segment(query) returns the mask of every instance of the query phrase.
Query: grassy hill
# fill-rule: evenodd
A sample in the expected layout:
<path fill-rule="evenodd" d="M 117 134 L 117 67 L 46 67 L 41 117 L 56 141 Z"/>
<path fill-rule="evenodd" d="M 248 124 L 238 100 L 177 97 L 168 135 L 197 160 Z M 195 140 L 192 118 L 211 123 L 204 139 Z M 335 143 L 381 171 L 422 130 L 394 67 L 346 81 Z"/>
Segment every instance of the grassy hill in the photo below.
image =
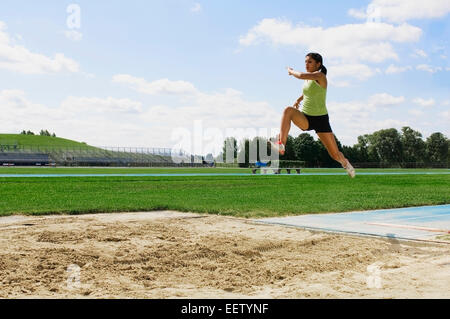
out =
<path fill-rule="evenodd" d="M 57 137 L 35 135 L 13 134 L 0 134 L 0 152 L 21 153 L 42 153 L 49 154 L 51 160 L 57 163 L 64 164 L 80 161 L 85 163 L 87 158 L 89 162 L 96 162 L 96 158 L 106 162 L 110 160 L 114 162 L 121 161 L 143 163 L 141 164 L 158 162 L 159 163 L 166 163 L 171 162 L 171 156 L 166 156 L 142 153 L 135 153 L 130 150 L 123 150 L 111 151 L 88 145 L 85 143 Z"/>
<path fill-rule="evenodd" d="M 91 149 L 93 150 L 98 148 L 90 146 L 83 142 L 79 142 L 67 139 L 57 137 L 34 135 L 12 134 L 0 134 L 0 145 L 11 149 L 15 146 L 20 149 L 34 149 L 38 147 L 43 149 L 66 148 L 87 149 Z"/>

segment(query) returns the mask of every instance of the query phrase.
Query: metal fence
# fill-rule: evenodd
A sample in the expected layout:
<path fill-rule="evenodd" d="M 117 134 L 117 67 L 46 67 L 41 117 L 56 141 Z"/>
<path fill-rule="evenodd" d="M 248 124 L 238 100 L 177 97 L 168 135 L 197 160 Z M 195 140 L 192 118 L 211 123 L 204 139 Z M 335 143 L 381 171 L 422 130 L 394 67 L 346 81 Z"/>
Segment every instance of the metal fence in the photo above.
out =
<path fill-rule="evenodd" d="M 10 151 L 19 152 L 36 153 L 43 152 L 66 151 L 92 151 L 96 150 L 98 151 L 102 150 L 107 151 L 118 153 L 125 153 L 148 154 L 166 156 L 186 156 L 187 154 L 184 150 L 180 149 L 164 148 L 128 147 L 88 146 L 67 146 L 39 145 L 28 145 L 6 144 L 0 144 L 0 152 L 12 152 Z"/>
<path fill-rule="evenodd" d="M 48 155 L 48 164 L 66 166 L 110 166 L 177 167 L 193 167 L 212 166 L 211 163 L 206 163 L 202 155 L 191 155 L 180 149 L 162 148 L 128 147 L 102 147 L 82 146 L 66 147 L 42 145 L 20 145 L 10 143 L 6 144 L 0 144 L 0 154 L 3 154 L 4 164 L 11 164 L 20 165 L 20 163 L 30 162 L 30 155 L 35 154 L 35 163 L 44 162 L 42 156 Z M 351 164 L 356 168 L 438 168 L 445 169 L 450 167 L 449 163 L 423 162 L 400 162 L 394 163 L 372 162 L 356 162 Z M 341 167 L 337 162 L 333 165 L 322 163 L 315 163 L 311 165 L 304 164 L 300 167 Z M 217 167 L 243 167 L 237 163 L 229 164 L 216 162 Z"/>
<path fill-rule="evenodd" d="M 2 165 L 23 165 L 25 159 L 29 159 L 32 154 L 43 154 L 47 155 L 49 160 L 47 164 L 63 166 L 117 166 L 170 167 L 199 167 L 205 164 L 202 156 L 193 156 L 180 149 L 162 148 L 126 147 L 105 147 L 81 146 L 72 146 L 32 145 L 0 144 L 0 153 L 3 157 Z M 31 161 L 27 160 L 28 165 L 34 165 Z M 35 161 L 37 166 L 39 161 Z"/>
<path fill-rule="evenodd" d="M 429 162 L 401 162 L 393 163 L 373 162 L 356 162 L 351 164 L 356 168 L 440 168 L 445 169 L 450 167 L 449 163 Z"/>
<path fill-rule="evenodd" d="M 188 154 L 183 150 L 179 149 L 163 148 L 155 148 L 133 147 L 108 147 L 100 146 L 96 148 L 102 149 L 108 151 L 119 153 L 125 153 L 144 154 L 148 154 L 166 156 L 185 156 Z"/>

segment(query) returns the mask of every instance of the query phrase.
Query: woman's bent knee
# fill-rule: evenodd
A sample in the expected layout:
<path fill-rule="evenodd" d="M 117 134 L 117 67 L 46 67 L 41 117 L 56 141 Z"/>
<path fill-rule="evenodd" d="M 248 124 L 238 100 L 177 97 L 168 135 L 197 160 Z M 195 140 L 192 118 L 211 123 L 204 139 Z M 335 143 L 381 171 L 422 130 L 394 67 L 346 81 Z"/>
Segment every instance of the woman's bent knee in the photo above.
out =
<path fill-rule="evenodd" d="M 289 106 L 287 106 L 284 110 L 284 114 L 291 114 L 293 109 L 294 109 L 293 107 Z"/>

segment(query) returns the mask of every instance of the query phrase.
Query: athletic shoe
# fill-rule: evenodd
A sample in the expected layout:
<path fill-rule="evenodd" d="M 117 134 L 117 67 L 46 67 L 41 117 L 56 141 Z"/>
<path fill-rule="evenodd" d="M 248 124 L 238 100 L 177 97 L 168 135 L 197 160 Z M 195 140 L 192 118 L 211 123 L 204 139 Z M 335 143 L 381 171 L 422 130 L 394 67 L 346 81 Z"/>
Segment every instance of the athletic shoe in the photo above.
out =
<path fill-rule="evenodd" d="M 278 152 L 282 155 L 284 155 L 285 151 L 285 147 L 283 143 L 281 141 L 277 141 L 275 142 L 269 139 L 268 141 L 270 144 L 273 150 Z"/>
<path fill-rule="evenodd" d="M 355 175 L 355 170 L 352 165 L 348 162 L 346 167 L 344 167 L 346 170 L 348 174 L 351 178 L 354 178 L 356 174 Z"/>

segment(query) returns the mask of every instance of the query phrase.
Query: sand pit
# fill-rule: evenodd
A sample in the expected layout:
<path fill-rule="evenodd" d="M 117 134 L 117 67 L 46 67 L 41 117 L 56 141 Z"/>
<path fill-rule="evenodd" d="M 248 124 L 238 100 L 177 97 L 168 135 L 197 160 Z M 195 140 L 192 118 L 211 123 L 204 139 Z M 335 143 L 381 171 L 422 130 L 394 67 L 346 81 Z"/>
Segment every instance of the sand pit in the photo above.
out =
<path fill-rule="evenodd" d="M 0 218 L 0 270 L 0 298 L 450 298 L 450 245 L 398 241 L 315 232 L 274 225 L 265 225 L 242 219 L 221 216 L 159 211 L 159 212 L 36 217 L 14 216 Z"/>

